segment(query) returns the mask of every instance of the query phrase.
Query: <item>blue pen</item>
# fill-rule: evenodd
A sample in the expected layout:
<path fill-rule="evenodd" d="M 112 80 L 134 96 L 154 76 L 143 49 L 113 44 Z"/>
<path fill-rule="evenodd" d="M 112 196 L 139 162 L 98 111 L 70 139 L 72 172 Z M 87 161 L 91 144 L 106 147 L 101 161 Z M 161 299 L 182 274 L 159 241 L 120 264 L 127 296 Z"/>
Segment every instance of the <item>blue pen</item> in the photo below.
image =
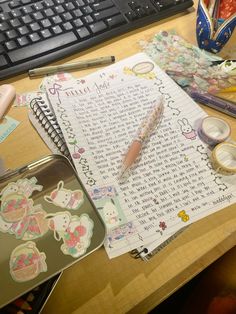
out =
<path fill-rule="evenodd" d="M 236 118 L 236 105 L 233 103 L 232 102 L 221 99 L 208 93 L 196 91 L 189 88 L 185 89 L 185 90 L 189 95 L 193 99 L 201 104 L 206 105 L 212 108 L 231 116 L 235 118 Z"/>

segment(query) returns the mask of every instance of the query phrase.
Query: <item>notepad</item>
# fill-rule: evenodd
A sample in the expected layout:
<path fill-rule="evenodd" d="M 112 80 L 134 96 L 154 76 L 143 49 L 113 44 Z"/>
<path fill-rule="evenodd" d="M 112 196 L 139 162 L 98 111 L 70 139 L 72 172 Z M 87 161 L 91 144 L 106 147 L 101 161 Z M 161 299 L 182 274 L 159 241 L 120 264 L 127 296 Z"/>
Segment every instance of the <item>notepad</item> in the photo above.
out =
<path fill-rule="evenodd" d="M 236 198 L 235 177 L 222 177 L 213 170 L 209 161 L 210 149 L 199 139 L 197 131 L 199 123 L 206 114 L 179 86 L 144 53 L 139 53 L 87 76 L 79 79 L 73 79 L 61 82 L 46 79 L 44 87 L 58 123 L 61 129 L 77 172 L 107 227 L 105 246 L 108 256 L 112 258 L 154 241 L 160 244 L 186 226 L 235 202 Z M 154 131 L 133 168 L 132 173 L 126 181 L 121 183 L 117 180 L 122 159 L 141 121 L 151 107 L 155 102 L 158 95 L 162 95 L 165 99 L 163 119 L 159 128 Z"/>

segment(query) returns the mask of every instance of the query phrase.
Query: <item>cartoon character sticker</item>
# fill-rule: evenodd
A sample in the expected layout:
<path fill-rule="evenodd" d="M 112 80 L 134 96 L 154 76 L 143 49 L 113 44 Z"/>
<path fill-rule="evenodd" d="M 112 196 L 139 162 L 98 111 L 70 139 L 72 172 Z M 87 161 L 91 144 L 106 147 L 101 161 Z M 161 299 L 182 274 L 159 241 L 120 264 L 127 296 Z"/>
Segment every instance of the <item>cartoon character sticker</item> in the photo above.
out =
<path fill-rule="evenodd" d="M 118 226 L 127 222 L 120 205 L 118 194 L 115 188 L 111 186 L 104 186 L 106 187 L 95 188 L 89 192 L 89 193 L 91 197 L 95 203 L 95 205 L 99 212 L 108 229 L 116 228 Z"/>
<path fill-rule="evenodd" d="M 48 202 L 60 207 L 63 208 L 74 210 L 76 210 L 80 207 L 84 200 L 83 197 L 83 192 L 80 190 L 76 190 L 74 191 L 64 188 L 64 183 L 65 182 L 61 181 L 57 184 L 57 188 L 52 191 L 50 195 L 51 196 L 45 196 L 44 199 Z"/>
<path fill-rule="evenodd" d="M 107 227 L 109 228 L 118 226 L 121 220 L 119 217 L 119 213 L 117 208 L 113 199 L 109 199 L 111 200 L 107 200 L 103 207 L 98 208 L 98 210 L 102 210 L 104 220 Z"/>
<path fill-rule="evenodd" d="M 47 272 L 47 265 L 45 261 L 46 257 L 45 253 L 39 251 L 37 248 L 35 242 L 30 241 L 16 247 L 12 252 L 10 258 L 9 267 L 10 265 L 10 273 L 14 281 L 19 282 L 23 282 L 31 280 L 37 277 L 40 272 Z"/>
<path fill-rule="evenodd" d="M 185 118 L 184 117 L 181 121 L 179 118 L 178 123 L 180 126 L 182 133 L 185 137 L 186 139 L 190 139 L 192 140 L 196 139 L 197 135 L 196 131 L 195 131 L 189 123 L 189 121 Z"/>
<path fill-rule="evenodd" d="M 45 217 L 48 219 L 48 224 L 49 228 L 54 232 L 54 238 L 58 241 L 63 240 L 61 247 L 62 252 L 66 255 L 70 255 L 75 258 L 76 258 L 84 254 L 90 245 L 91 239 L 93 233 L 93 229 L 94 223 L 87 214 L 83 214 L 79 217 L 75 215 L 72 216 L 69 212 L 65 211 L 66 212 L 59 212 L 55 214 L 49 214 Z"/>
<path fill-rule="evenodd" d="M 30 197 L 34 191 L 41 191 L 43 187 L 36 184 L 37 180 L 34 176 L 33 178 L 29 179 L 25 178 L 26 179 L 21 179 L 16 182 L 12 182 L 7 185 L 1 192 L 1 204 L 0 213 L 5 222 L 14 222 L 19 221 L 30 212 L 32 211 L 33 207 L 33 201 Z"/>

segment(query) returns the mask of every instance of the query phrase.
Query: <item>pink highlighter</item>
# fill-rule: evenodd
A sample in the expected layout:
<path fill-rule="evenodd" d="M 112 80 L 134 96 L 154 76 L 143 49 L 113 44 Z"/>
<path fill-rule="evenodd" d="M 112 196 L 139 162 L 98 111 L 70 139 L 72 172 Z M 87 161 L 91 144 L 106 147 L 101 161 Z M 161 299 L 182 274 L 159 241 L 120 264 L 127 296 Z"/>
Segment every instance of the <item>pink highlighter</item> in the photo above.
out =
<path fill-rule="evenodd" d="M 8 84 L 5 84 L 0 86 L 0 120 L 2 119 L 7 109 L 13 100 L 16 94 L 15 89 L 12 85 Z"/>

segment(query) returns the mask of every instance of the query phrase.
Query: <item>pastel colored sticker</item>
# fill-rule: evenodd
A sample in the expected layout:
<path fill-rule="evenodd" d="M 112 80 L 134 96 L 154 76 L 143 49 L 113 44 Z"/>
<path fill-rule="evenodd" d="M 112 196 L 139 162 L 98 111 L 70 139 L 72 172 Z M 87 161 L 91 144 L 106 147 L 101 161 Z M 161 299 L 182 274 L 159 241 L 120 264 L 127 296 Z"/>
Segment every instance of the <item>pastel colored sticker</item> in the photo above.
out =
<path fill-rule="evenodd" d="M 1 120 L 0 125 L 0 143 L 2 143 L 15 129 L 19 124 L 20 122 L 8 116 L 6 116 Z"/>
<path fill-rule="evenodd" d="M 107 187 L 94 188 L 93 190 L 89 191 L 89 193 L 91 197 L 94 201 L 95 205 L 99 212 L 108 229 L 111 229 L 116 227 L 127 222 L 120 205 L 118 194 L 115 188 L 111 186 L 105 186 Z"/>
<path fill-rule="evenodd" d="M 51 196 L 45 196 L 44 199 L 48 202 L 60 207 L 73 210 L 77 210 L 82 204 L 84 200 L 82 190 L 74 190 L 74 191 L 64 188 L 64 183 L 65 182 L 61 181 L 57 184 L 57 188 L 52 191 L 50 195 Z"/>
<path fill-rule="evenodd" d="M 48 227 L 47 220 L 45 217 L 47 213 L 46 212 L 42 210 L 43 211 L 36 212 L 31 215 L 28 216 L 29 219 L 27 227 L 22 238 L 22 240 L 30 240 L 35 239 L 41 237 L 48 231 Z"/>
<path fill-rule="evenodd" d="M 1 214 L 0 217 L 0 231 L 4 233 L 8 233 L 14 235 L 17 239 L 21 239 L 26 241 L 35 239 L 40 237 L 44 235 L 48 230 L 47 219 L 46 221 L 45 217 L 47 213 L 41 208 L 41 205 L 37 205 L 32 207 L 30 214 L 25 215 L 23 218 L 18 221 L 14 222 L 6 222 L 3 218 Z"/>
<path fill-rule="evenodd" d="M 137 74 L 146 74 L 152 71 L 154 67 L 154 64 L 150 62 L 141 62 L 137 64 L 132 68 L 132 71 Z"/>
<path fill-rule="evenodd" d="M 113 198 L 117 196 L 118 196 L 118 194 L 116 190 L 113 186 L 104 186 L 106 187 L 101 187 L 95 188 L 90 191 L 89 192 L 90 196 L 94 201 L 97 200 L 102 199 L 107 197 L 109 198 Z"/>
<path fill-rule="evenodd" d="M 38 250 L 35 243 L 30 241 L 16 247 L 11 253 L 9 265 L 10 269 L 10 274 L 14 281 L 19 282 L 25 282 L 31 280 L 35 278 L 42 272 L 47 272 L 47 265 L 45 261 L 46 257 L 45 253 Z"/>
<path fill-rule="evenodd" d="M 72 215 L 66 211 L 64 212 L 59 212 L 55 214 L 48 214 L 47 216 L 49 229 L 53 230 L 54 238 L 58 241 L 62 240 L 64 242 L 61 246 L 61 251 L 66 255 L 70 255 L 75 258 L 76 258 L 86 253 L 88 247 L 90 246 L 91 238 L 93 234 L 93 229 L 94 223 L 87 214 L 83 214 L 79 217 L 76 215 Z"/>
<path fill-rule="evenodd" d="M 130 222 L 127 223 L 123 225 L 108 232 L 107 236 L 108 246 L 111 248 L 115 245 L 117 244 L 115 243 L 125 238 L 127 239 L 137 232 L 136 227 L 135 229 L 134 223 L 130 221 Z"/>
<path fill-rule="evenodd" d="M 26 178 L 17 180 L 17 182 L 10 182 L 1 192 L 1 203 L 0 212 L 3 219 L 7 222 L 12 222 L 12 223 L 20 221 L 25 216 L 32 211 L 33 205 L 33 201 L 30 197 L 34 191 L 41 191 L 43 187 L 41 185 L 37 185 L 37 180 L 34 176 L 30 179 Z"/>
<path fill-rule="evenodd" d="M 33 206 L 33 202 L 32 199 L 28 199 L 25 195 L 21 194 L 14 193 L 8 195 L 4 197 L 2 197 L 1 210 L 1 214 L 3 218 L 6 222 L 15 222 L 19 221 L 30 211 Z"/>

